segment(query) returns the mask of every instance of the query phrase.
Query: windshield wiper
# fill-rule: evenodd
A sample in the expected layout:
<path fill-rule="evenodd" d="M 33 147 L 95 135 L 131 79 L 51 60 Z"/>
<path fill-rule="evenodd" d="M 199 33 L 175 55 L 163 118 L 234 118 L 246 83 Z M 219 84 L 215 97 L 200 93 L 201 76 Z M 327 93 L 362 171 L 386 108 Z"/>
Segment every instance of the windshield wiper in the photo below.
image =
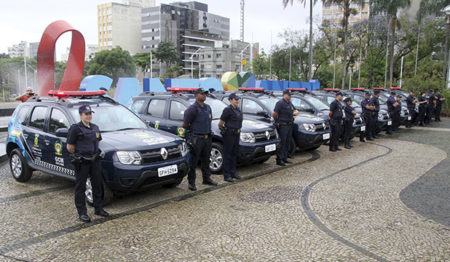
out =
<path fill-rule="evenodd" d="M 140 129 L 137 127 L 127 127 L 129 128 L 125 128 L 114 130 L 115 131 L 122 131 L 134 129 Z"/>

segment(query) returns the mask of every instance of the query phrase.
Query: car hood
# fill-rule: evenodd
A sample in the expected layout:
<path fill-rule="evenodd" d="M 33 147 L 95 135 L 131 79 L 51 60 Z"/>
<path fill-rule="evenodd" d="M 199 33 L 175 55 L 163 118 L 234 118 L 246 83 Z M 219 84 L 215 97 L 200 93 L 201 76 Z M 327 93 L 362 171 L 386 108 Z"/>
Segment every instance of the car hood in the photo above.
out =
<path fill-rule="evenodd" d="M 252 120 L 244 119 L 242 125 L 242 132 L 253 132 L 264 131 L 274 129 L 274 126 L 270 124 L 260 121 L 256 120 Z"/>
<path fill-rule="evenodd" d="M 102 141 L 100 144 L 101 148 L 105 146 L 104 144 L 114 148 L 115 150 L 134 151 L 145 150 L 164 147 L 174 145 L 181 143 L 182 139 L 176 136 L 166 132 L 154 129 L 134 129 L 119 131 L 110 132 L 106 132 L 102 133 Z"/>
<path fill-rule="evenodd" d="M 302 112 L 301 111 L 297 117 L 296 116 L 294 122 L 298 124 L 299 122 L 300 124 L 307 123 L 323 123 L 324 121 L 324 119 L 320 117 L 318 117 L 312 114 Z"/>

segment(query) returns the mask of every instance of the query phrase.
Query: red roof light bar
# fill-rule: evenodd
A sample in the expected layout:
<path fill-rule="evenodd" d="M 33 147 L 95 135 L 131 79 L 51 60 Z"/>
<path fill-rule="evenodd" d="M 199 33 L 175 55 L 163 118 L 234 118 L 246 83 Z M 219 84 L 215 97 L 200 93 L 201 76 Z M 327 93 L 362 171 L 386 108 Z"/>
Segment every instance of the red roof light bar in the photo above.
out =
<path fill-rule="evenodd" d="M 301 91 L 305 92 L 308 90 L 305 88 L 287 88 L 287 90 L 292 91 Z"/>
<path fill-rule="evenodd" d="M 195 88 L 186 88 L 174 87 L 170 87 L 166 89 L 168 90 L 166 91 L 177 92 L 193 92 L 198 89 L 199 89 L 199 87 Z"/>
<path fill-rule="evenodd" d="M 237 90 L 242 91 L 248 91 L 263 92 L 264 90 L 264 88 L 252 88 L 246 87 L 242 87 Z"/>
<path fill-rule="evenodd" d="M 334 88 L 325 88 L 322 90 L 327 91 L 337 92 L 342 91 L 340 89 L 336 88 L 332 89 Z"/>
<path fill-rule="evenodd" d="M 49 96 L 53 96 L 61 98 L 64 97 L 70 97 L 89 96 L 95 96 L 104 95 L 107 93 L 103 90 L 93 91 L 66 91 L 50 90 L 48 93 Z"/>
<path fill-rule="evenodd" d="M 391 90 L 400 90 L 403 88 L 399 87 L 390 87 Z"/>
<path fill-rule="evenodd" d="M 356 91 L 365 91 L 365 88 L 351 88 L 351 90 Z"/>
<path fill-rule="evenodd" d="M 384 88 L 380 87 L 374 87 L 371 89 L 376 90 L 386 90 Z"/>

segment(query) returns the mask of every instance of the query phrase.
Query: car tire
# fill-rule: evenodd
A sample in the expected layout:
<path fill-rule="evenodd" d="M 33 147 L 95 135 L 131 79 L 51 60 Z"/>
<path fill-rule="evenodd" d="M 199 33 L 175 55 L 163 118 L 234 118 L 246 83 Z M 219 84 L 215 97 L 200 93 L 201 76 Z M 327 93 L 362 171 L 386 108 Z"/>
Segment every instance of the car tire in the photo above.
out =
<path fill-rule="evenodd" d="M 103 181 L 102 184 L 102 206 L 105 206 L 109 204 L 112 200 L 114 196 L 113 192 L 111 190 Z M 93 195 L 91 183 L 90 178 L 88 178 L 86 182 L 86 189 L 85 193 L 86 197 L 86 203 L 91 206 L 93 206 Z"/>
<path fill-rule="evenodd" d="M 32 170 L 28 165 L 26 160 L 23 156 L 22 153 L 19 148 L 15 148 L 17 149 L 12 150 L 9 160 L 11 173 L 14 179 L 20 182 L 26 182 L 31 178 L 32 174 Z"/>
<path fill-rule="evenodd" d="M 223 148 L 222 144 L 215 142 L 212 143 L 212 144 L 210 160 L 210 169 L 211 173 L 216 174 L 220 173 L 222 172 L 223 158 Z"/>
<path fill-rule="evenodd" d="M 183 177 L 179 178 L 178 177 L 175 181 L 175 182 L 170 183 L 163 186 L 163 187 L 168 188 L 173 188 L 179 185 L 183 181 Z"/>

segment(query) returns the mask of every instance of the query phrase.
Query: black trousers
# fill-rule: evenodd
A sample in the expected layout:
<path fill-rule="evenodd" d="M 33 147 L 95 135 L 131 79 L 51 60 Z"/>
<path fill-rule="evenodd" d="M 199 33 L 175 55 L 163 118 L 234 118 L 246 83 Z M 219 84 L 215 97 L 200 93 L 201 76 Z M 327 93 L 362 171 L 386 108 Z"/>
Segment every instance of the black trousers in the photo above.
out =
<path fill-rule="evenodd" d="M 338 148 L 339 143 L 339 139 L 341 135 L 342 131 L 342 129 L 341 120 L 333 120 L 331 119 L 330 121 L 331 133 L 329 145 L 330 150 Z"/>
<path fill-rule="evenodd" d="M 278 131 L 279 132 L 280 140 L 280 147 L 278 151 L 277 152 L 277 156 L 276 158 L 278 162 L 281 161 L 287 160 L 287 159 L 289 152 L 290 144 L 292 137 L 292 130 L 293 126 L 291 123 L 290 125 L 280 124 Z"/>
<path fill-rule="evenodd" d="M 202 175 L 204 180 L 210 178 L 211 175 L 209 167 L 210 161 L 212 142 L 212 137 L 208 135 L 208 138 L 197 136 L 190 137 L 192 146 L 190 164 L 190 168 L 188 174 L 188 182 L 191 184 L 195 184 L 196 176 L 196 168 L 199 161 L 201 161 L 201 167 Z"/>
<path fill-rule="evenodd" d="M 370 138 L 372 137 L 372 129 L 375 128 L 371 125 L 373 124 L 372 117 L 371 113 L 363 113 L 362 116 L 364 120 L 365 124 L 365 131 L 361 131 L 360 134 L 360 140 L 362 140 L 365 138 L 363 137 Z"/>
<path fill-rule="evenodd" d="M 370 115 L 372 115 L 371 122 L 371 132 L 370 134 L 372 138 L 376 137 L 378 126 L 377 127 L 378 117 L 378 112 L 374 112 Z"/>
<path fill-rule="evenodd" d="M 89 177 L 91 182 L 93 197 L 93 203 L 95 210 L 102 210 L 102 184 L 101 167 L 99 161 L 83 161 L 80 165 L 79 169 L 76 168 L 75 173 L 76 180 L 75 189 L 75 205 L 77 209 L 79 215 L 83 215 L 87 214 L 85 198 L 86 184 L 87 178 Z"/>
<path fill-rule="evenodd" d="M 425 119 L 425 123 L 429 124 L 431 122 L 432 118 L 432 117 L 434 114 L 434 106 L 432 105 L 428 105 L 426 111 Z"/>
<path fill-rule="evenodd" d="M 344 120 L 344 141 L 345 145 L 350 145 L 350 137 L 352 132 L 353 126 L 353 119 L 351 120 L 346 120 L 348 119 Z"/>
<path fill-rule="evenodd" d="M 435 119 L 436 121 L 440 121 L 440 116 L 442 107 L 441 105 L 437 105 L 435 111 Z"/>
<path fill-rule="evenodd" d="M 233 132 L 227 131 L 223 137 L 224 141 L 223 146 L 224 150 L 223 163 L 223 172 L 224 178 L 228 178 L 233 177 L 236 175 L 236 161 L 239 154 L 239 148 L 240 134 L 236 132 Z"/>
<path fill-rule="evenodd" d="M 419 107 L 419 111 L 418 120 L 419 124 L 423 124 L 425 120 L 425 115 L 427 108 L 423 106 L 424 107 Z"/>
<path fill-rule="evenodd" d="M 407 127 L 410 127 L 415 123 L 417 116 L 416 112 L 414 108 L 408 108 L 409 115 L 411 118 L 411 120 L 407 121 Z"/>

